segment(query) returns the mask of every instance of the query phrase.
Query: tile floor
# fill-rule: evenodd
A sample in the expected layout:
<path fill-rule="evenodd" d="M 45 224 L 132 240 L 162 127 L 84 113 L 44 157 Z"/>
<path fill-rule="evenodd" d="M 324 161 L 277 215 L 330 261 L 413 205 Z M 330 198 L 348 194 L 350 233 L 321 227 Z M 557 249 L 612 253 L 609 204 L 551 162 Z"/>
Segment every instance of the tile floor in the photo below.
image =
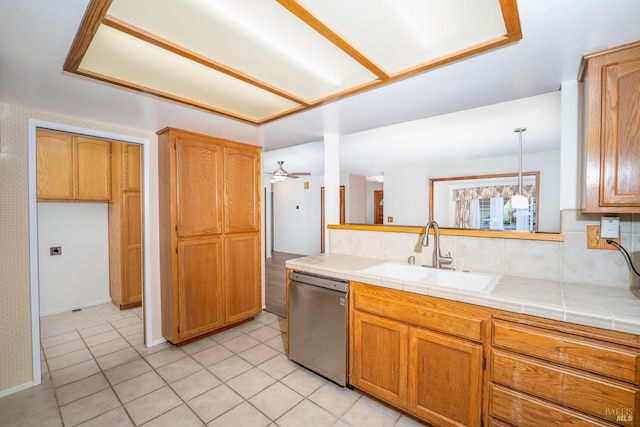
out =
<path fill-rule="evenodd" d="M 49 316 L 41 318 L 43 375 L 41 385 L 0 399 L 0 426 L 157 426 L 270 426 L 293 427 L 336 426 L 340 427 L 417 426 L 417 422 L 357 392 L 336 385 L 288 360 L 285 354 L 286 319 L 265 311 L 253 321 L 179 348 L 165 342 L 150 349 L 143 346 L 141 310 L 137 309 L 120 311 L 110 303 L 73 312 Z"/>

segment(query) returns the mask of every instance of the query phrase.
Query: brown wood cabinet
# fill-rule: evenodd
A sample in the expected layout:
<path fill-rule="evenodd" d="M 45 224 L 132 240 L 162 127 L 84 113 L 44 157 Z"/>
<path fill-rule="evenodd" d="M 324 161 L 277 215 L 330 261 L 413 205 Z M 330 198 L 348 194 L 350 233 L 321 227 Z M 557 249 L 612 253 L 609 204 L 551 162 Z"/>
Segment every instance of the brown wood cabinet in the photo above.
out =
<path fill-rule="evenodd" d="M 585 152 L 585 183 L 583 207 L 587 212 L 616 212 L 621 213 L 640 212 L 640 121 L 640 41 L 608 50 L 584 56 L 581 68 L 580 78 L 584 83 L 583 105 L 584 129 L 586 139 Z"/>
<path fill-rule="evenodd" d="M 350 344 L 350 382 L 353 386 L 396 406 L 432 424 L 442 426 L 479 426 L 482 420 L 484 347 L 483 342 L 490 312 L 485 309 L 449 301 L 375 286 L 352 282 L 350 290 L 353 311 Z"/>
<path fill-rule="evenodd" d="M 36 163 L 37 185 L 37 199 L 43 201 L 111 201 L 111 142 L 106 140 L 61 132 L 42 129 L 37 129 L 36 136 Z"/>
<path fill-rule="evenodd" d="M 260 179 L 259 147 L 242 144 L 175 129 L 166 129 L 159 132 L 159 182 L 162 321 L 164 337 L 173 343 L 179 343 L 251 318 L 261 312 L 260 205 L 259 193 Z"/>
<path fill-rule="evenodd" d="M 135 144 L 112 142 L 112 201 L 108 206 L 109 238 L 110 296 L 113 303 L 121 309 L 129 308 L 141 305 L 143 281 L 143 249 L 142 204 L 141 190 L 142 186 L 142 146 Z"/>
<path fill-rule="evenodd" d="M 518 426 L 563 425 L 608 425 L 639 426 L 640 422 L 637 415 L 640 410 L 640 350 L 637 346 L 637 336 L 603 331 L 586 327 L 576 327 L 558 322 L 540 321 L 530 317 L 501 315 L 493 324 L 490 378 L 491 386 L 489 409 L 492 417 Z"/>

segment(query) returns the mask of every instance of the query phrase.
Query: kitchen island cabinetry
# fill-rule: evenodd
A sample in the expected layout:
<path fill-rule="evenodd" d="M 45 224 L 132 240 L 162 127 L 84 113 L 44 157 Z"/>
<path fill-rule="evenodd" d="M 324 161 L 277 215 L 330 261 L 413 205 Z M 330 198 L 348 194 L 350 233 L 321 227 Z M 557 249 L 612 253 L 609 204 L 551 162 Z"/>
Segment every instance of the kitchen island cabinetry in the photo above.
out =
<path fill-rule="evenodd" d="M 636 213 L 640 212 L 640 129 L 640 51 L 640 41 L 605 51 L 583 56 L 580 79 L 584 82 L 583 110 L 586 142 L 585 153 L 585 186 L 583 207 L 588 212 Z"/>
<path fill-rule="evenodd" d="M 37 197 L 39 201 L 90 201 L 105 202 L 111 200 L 111 141 L 43 129 L 36 129 L 36 157 Z"/>
<path fill-rule="evenodd" d="M 352 318 L 350 382 L 353 386 L 396 406 L 430 423 L 443 426 L 480 426 L 482 413 L 484 346 L 485 329 L 490 315 L 481 308 L 472 314 L 472 306 L 420 295 L 352 282 L 351 287 Z"/>
<path fill-rule="evenodd" d="M 489 408 L 491 417 L 519 426 L 560 425 L 609 425 L 638 426 L 640 406 L 640 351 L 636 337 L 632 335 L 601 331 L 594 328 L 577 327 L 559 322 L 540 321 L 528 316 L 497 315 L 492 325 L 492 341 Z"/>
<path fill-rule="evenodd" d="M 261 312 L 261 277 L 259 209 L 259 185 L 260 181 L 259 148 L 175 129 L 166 129 L 159 132 L 159 150 L 161 285 L 163 336 L 174 344 L 184 342 L 251 318 Z"/>

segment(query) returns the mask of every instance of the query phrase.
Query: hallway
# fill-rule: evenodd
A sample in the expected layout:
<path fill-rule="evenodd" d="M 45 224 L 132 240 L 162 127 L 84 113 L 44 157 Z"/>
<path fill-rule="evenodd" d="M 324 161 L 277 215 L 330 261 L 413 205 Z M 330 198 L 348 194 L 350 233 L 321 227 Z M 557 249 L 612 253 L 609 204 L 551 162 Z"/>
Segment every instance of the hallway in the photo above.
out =
<path fill-rule="evenodd" d="M 266 310 L 282 317 L 286 318 L 286 268 L 285 264 L 287 260 L 298 258 L 305 255 L 291 254 L 287 253 L 272 251 L 272 258 L 265 258 L 265 296 Z"/>

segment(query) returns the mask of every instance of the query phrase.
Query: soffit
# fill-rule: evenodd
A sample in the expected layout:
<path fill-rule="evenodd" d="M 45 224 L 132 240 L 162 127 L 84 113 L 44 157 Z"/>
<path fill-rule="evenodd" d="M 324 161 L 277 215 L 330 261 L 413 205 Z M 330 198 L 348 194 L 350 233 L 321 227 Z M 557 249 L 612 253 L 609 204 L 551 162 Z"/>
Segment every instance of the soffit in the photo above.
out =
<path fill-rule="evenodd" d="M 394 81 L 520 39 L 521 33 L 515 0 L 454 0 L 445 2 L 433 0 L 296 0 L 92 0 L 65 63 L 65 70 L 152 94 L 255 124 L 261 124 L 320 104 Z"/>

